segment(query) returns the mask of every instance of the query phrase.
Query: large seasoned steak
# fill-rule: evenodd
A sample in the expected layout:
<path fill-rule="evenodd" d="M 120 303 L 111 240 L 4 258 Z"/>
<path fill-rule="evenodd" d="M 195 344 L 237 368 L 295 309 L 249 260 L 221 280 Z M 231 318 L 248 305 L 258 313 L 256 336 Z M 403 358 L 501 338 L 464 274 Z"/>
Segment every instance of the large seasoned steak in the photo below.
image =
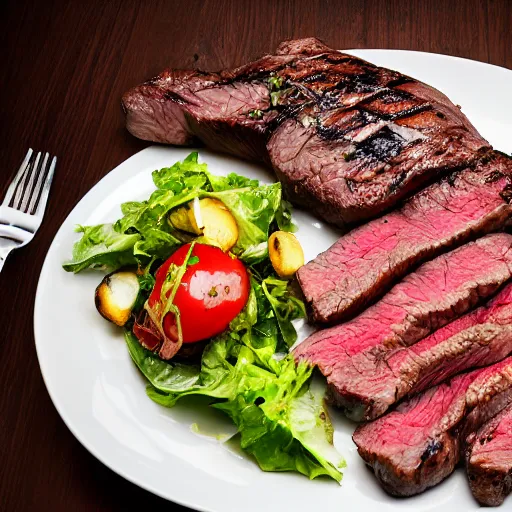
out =
<path fill-rule="evenodd" d="M 316 39 L 310 38 L 282 43 L 275 53 L 238 68 L 209 73 L 193 70 L 184 71 L 168 70 L 126 93 L 123 97 L 127 128 L 134 135 L 145 140 L 181 145 L 203 143 L 214 149 L 272 165 L 291 201 L 310 208 L 329 222 L 345 227 L 376 216 L 442 173 L 474 166 L 491 148 L 456 106 L 438 90 L 400 73 L 376 66 L 356 57 L 333 50 Z"/>

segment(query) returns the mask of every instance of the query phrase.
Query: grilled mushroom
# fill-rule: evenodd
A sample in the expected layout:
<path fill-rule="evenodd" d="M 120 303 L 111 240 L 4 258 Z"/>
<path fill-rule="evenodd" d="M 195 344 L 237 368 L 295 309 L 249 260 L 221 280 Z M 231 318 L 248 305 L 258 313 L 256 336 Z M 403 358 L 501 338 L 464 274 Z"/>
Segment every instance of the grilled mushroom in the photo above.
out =
<path fill-rule="evenodd" d="M 268 241 L 269 255 L 272 264 L 276 272 L 280 277 L 287 278 L 292 277 L 299 268 L 304 265 L 304 253 L 299 241 L 294 235 L 288 232 L 280 231 L 276 231 L 270 236 Z"/>

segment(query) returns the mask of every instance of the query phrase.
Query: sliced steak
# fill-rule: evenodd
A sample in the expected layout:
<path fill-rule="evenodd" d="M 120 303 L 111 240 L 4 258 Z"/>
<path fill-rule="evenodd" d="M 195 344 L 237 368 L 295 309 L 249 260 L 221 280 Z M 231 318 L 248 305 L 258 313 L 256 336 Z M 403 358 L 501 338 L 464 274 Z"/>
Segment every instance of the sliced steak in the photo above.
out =
<path fill-rule="evenodd" d="M 494 294 L 512 276 L 512 235 L 501 233 L 486 236 L 426 263 L 399 283 L 377 303 L 352 320 L 337 326 L 316 332 L 294 350 L 295 356 L 317 366 L 326 377 L 332 396 L 343 396 L 347 387 L 353 390 L 349 376 L 345 371 L 353 357 L 360 353 L 379 354 L 397 347 L 411 345 L 470 310 L 480 301 Z"/>
<path fill-rule="evenodd" d="M 344 227 L 377 215 L 435 178 L 438 174 L 475 165 L 491 148 L 456 106 L 439 91 L 400 73 L 376 66 L 356 57 L 333 50 L 314 38 L 282 43 L 275 53 L 238 68 L 214 73 L 169 70 L 124 94 L 123 102 L 128 130 L 137 137 L 158 142 L 185 145 L 202 142 L 214 149 L 272 165 L 288 196 L 294 202 L 311 208 L 328 221 Z"/>
<path fill-rule="evenodd" d="M 497 506 L 503 503 L 507 495 L 512 492 L 512 403 L 479 430 L 468 437 L 466 459 L 467 471 L 470 487 L 473 494 L 480 504 L 487 506 Z"/>
<path fill-rule="evenodd" d="M 347 360 L 343 368 L 343 392 L 339 394 L 334 386 L 330 387 L 331 401 L 343 408 L 348 416 L 357 420 L 371 420 L 385 413 L 387 409 L 405 396 L 415 394 L 468 369 L 485 366 L 501 360 L 512 353 L 512 283 L 510 283 L 493 299 L 485 306 L 478 308 L 440 329 L 414 345 L 386 351 L 381 349 L 364 351 L 355 355 Z"/>
<path fill-rule="evenodd" d="M 384 216 L 355 229 L 344 236 L 329 249 L 301 268 L 296 275 L 312 313 L 312 320 L 322 323 L 333 323 L 353 316 L 388 290 L 391 284 L 405 275 L 412 267 L 472 238 L 504 227 L 512 216 L 512 159 L 496 152 L 491 158 L 481 163 L 474 169 L 465 169 L 431 185 L 411 198 L 400 208 Z"/>
<path fill-rule="evenodd" d="M 453 471 L 460 459 L 467 434 L 477 429 L 512 402 L 512 357 L 492 366 L 455 377 L 451 381 L 432 388 L 400 405 L 395 410 L 372 422 L 358 427 L 353 436 L 359 454 L 372 469 L 384 489 L 392 495 L 407 496 L 417 494 L 439 483 Z"/>

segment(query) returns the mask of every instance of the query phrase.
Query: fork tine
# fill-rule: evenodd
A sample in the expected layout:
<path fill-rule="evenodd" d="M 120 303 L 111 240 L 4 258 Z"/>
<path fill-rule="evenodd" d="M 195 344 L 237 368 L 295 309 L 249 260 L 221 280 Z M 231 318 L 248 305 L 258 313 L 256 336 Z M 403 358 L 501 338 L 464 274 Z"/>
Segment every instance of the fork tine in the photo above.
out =
<path fill-rule="evenodd" d="M 36 205 L 39 194 L 41 190 L 43 180 L 46 170 L 49 157 L 49 153 L 47 152 L 44 157 L 43 161 L 40 168 L 40 172 L 38 174 L 38 178 L 35 187 L 33 191 L 31 200 L 26 213 L 31 213 Z"/>
<path fill-rule="evenodd" d="M 3 200 L 2 205 L 8 206 L 14 194 L 17 185 L 27 169 L 28 164 L 32 155 L 33 151 L 30 147 L 20 167 L 18 172 L 13 180 L 10 185 Z"/>
<path fill-rule="evenodd" d="M 50 168 L 47 175 L 42 189 L 40 201 L 37 208 L 36 212 L 33 214 L 42 218 L 44 214 L 47 202 L 52 181 L 55 169 L 57 158 L 54 156 L 51 162 Z"/>
<path fill-rule="evenodd" d="M 38 152 L 36 157 L 35 162 L 33 160 L 29 166 L 30 170 L 25 173 L 24 174 L 18 187 L 15 196 L 13 203 L 13 208 L 15 209 L 22 210 L 21 205 L 24 198 L 27 193 L 26 182 L 29 174 L 32 176 L 37 170 L 41 154 L 42 153 Z M 30 190 L 28 190 L 28 194 L 30 197 Z"/>
<path fill-rule="evenodd" d="M 37 174 L 44 173 L 45 169 L 44 162 L 39 166 L 39 161 L 42 153 L 38 153 L 36 160 L 31 172 L 27 187 L 23 193 L 21 204 L 18 208 L 20 211 L 30 213 L 27 209 L 27 207 L 31 198 L 31 194 L 33 197 L 34 188 L 34 184 Z"/>

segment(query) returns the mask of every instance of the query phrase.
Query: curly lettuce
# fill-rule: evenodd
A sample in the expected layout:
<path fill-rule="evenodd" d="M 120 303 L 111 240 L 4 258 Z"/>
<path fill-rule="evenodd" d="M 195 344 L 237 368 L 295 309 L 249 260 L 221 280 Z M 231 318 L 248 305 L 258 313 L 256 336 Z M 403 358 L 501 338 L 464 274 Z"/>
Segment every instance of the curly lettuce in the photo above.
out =
<path fill-rule="evenodd" d="M 281 229 L 293 230 L 289 205 L 282 200 L 282 192 L 280 183 L 262 185 L 257 181 L 232 173 L 227 176 L 214 176 L 208 172 L 207 165 L 198 161 L 198 154 L 194 152 L 181 162 L 177 162 L 173 166 L 154 171 L 152 175 L 156 189 L 146 201 L 130 201 L 121 205 L 123 217 L 112 224 L 79 228 L 84 234 L 75 244 L 71 261 L 62 265 L 66 271 L 78 272 L 86 268 L 100 268 L 114 270 L 125 264 L 139 264 L 145 267 L 151 259 L 163 259 L 180 246 L 184 241 L 168 222 L 168 215 L 172 210 L 197 198 L 211 197 L 222 201 L 236 220 L 239 232 L 238 240 L 232 251 L 238 257 L 247 264 L 253 264 L 265 259 L 268 254 L 267 242 L 271 226 L 274 222 Z"/>

